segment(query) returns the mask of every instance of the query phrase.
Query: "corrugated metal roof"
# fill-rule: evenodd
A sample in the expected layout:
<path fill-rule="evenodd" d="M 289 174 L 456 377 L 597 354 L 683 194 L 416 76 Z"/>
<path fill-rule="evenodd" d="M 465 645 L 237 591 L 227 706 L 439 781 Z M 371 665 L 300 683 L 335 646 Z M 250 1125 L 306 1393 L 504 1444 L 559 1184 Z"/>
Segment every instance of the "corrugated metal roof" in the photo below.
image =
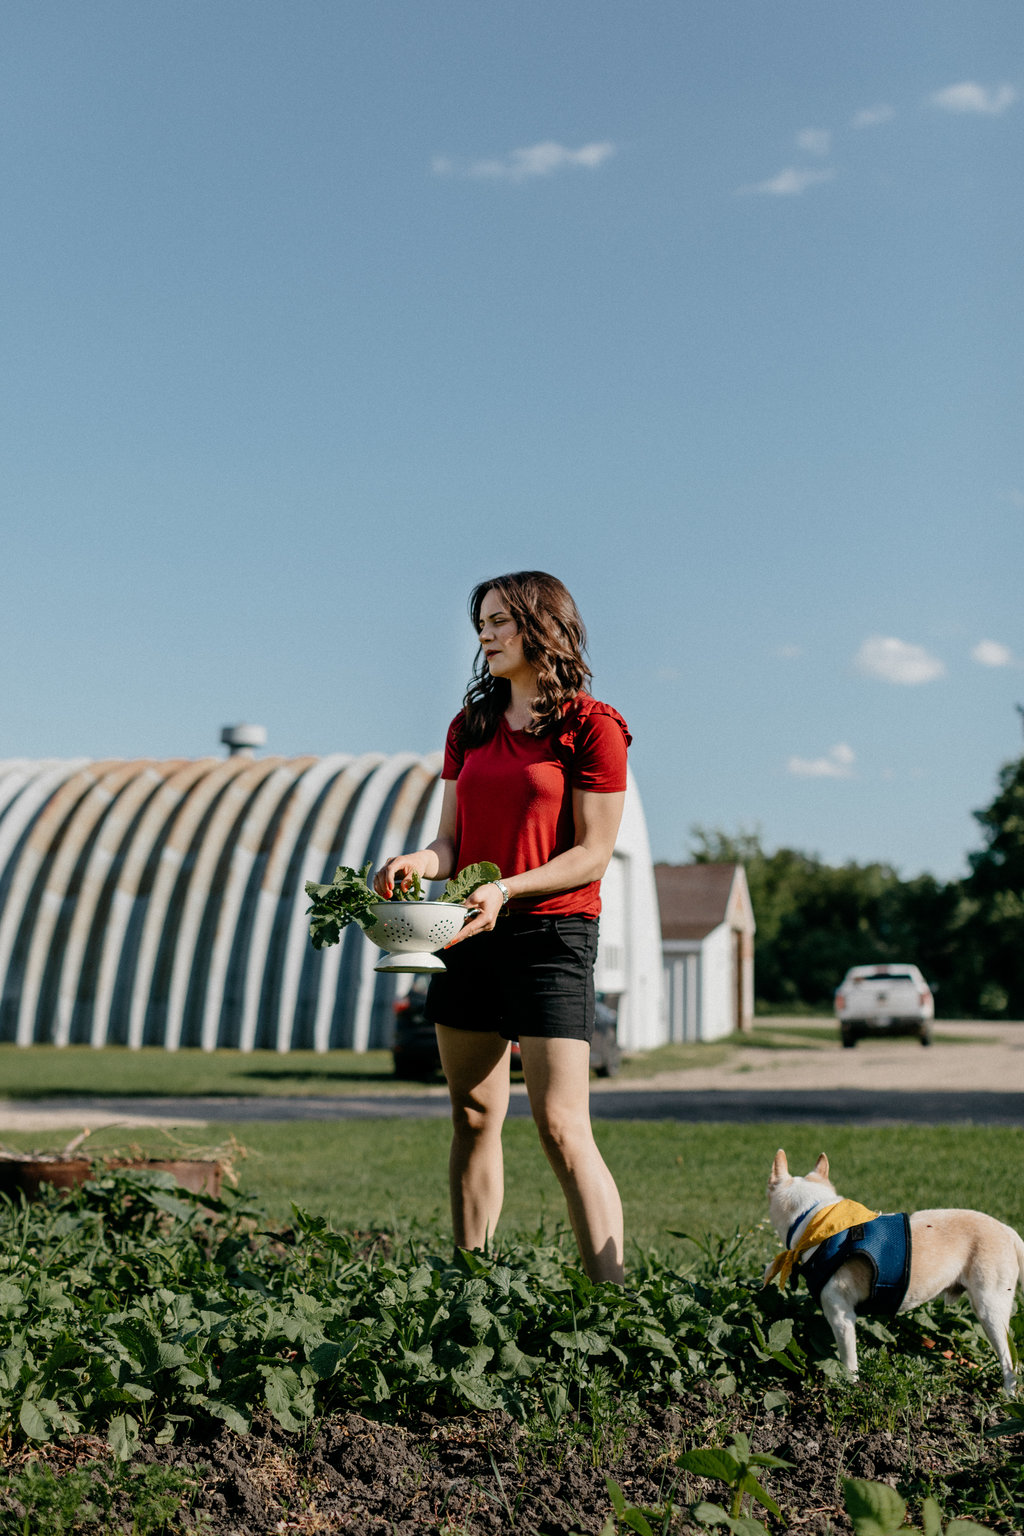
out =
<path fill-rule="evenodd" d="M 369 754 L 287 758 L 234 755 L 222 760 L 0 762 L 0 1042 L 107 1043 L 325 1049 L 383 1043 L 389 1029 L 394 980 L 373 974 L 373 946 L 350 940 L 319 953 L 309 943 L 304 880 L 330 880 L 337 863 L 376 862 L 382 850 L 419 845 L 440 814 L 439 756 Z"/>

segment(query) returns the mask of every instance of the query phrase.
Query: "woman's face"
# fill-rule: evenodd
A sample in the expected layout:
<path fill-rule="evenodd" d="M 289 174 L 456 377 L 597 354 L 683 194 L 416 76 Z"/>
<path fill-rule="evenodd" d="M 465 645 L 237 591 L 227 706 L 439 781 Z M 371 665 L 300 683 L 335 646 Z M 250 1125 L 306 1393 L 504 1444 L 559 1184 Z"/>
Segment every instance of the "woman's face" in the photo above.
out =
<path fill-rule="evenodd" d="M 524 658 L 522 632 L 497 590 L 491 589 L 485 595 L 480 607 L 478 625 L 479 641 L 491 675 L 512 681 L 515 677 L 527 683 L 535 673 Z"/>

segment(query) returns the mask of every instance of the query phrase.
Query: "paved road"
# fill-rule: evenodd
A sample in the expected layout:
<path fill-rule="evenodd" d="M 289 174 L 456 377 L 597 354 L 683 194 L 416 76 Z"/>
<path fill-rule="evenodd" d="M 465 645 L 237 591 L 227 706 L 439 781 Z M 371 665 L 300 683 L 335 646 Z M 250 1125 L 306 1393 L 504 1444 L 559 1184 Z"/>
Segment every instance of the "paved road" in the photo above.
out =
<path fill-rule="evenodd" d="M 876 1125 L 958 1123 L 1024 1126 L 1024 1092 L 930 1092 L 836 1089 L 824 1091 L 644 1089 L 609 1091 L 592 1096 L 592 1113 L 595 1120 L 756 1123 L 770 1121 Z M 205 1099 L 90 1099 L 51 1101 L 2 1108 L 0 1129 L 49 1130 L 87 1125 L 195 1125 L 216 1123 L 447 1118 L 448 1100 L 420 1094 L 377 1094 L 314 1097 Z M 531 1113 L 524 1093 L 513 1094 L 509 1117 L 526 1118 Z"/>
<path fill-rule="evenodd" d="M 939 1025 L 940 1040 L 929 1050 L 912 1041 L 863 1042 L 854 1052 L 832 1047 L 783 1051 L 747 1048 L 719 1066 L 666 1074 L 644 1081 L 595 1082 L 591 1105 L 595 1119 L 667 1120 L 681 1123 L 795 1121 L 835 1124 L 952 1124 L 1024 1125 L 1024 1025 Z M 38 1131 L 106 1125 L 195 1125 L 266 1121 L 447 1117 L 449 1107 L 443 1086 L 415 1092 L 390 1090 L 333 1096 L 196 1099 L 99 1097 L 42 1101 L 0 1101 L 0 1130 Z M 525 1118 L 530 1112 L 523 1087 L 514 1086 L 510 1115 Z"/>

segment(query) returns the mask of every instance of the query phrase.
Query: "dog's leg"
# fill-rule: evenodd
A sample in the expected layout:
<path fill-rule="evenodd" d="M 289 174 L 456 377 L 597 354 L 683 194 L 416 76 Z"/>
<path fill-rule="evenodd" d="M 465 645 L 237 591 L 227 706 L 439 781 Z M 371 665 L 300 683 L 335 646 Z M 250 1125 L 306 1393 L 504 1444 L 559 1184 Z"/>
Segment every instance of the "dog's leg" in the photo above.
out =
<path fill-rule="evenodd" d="M 856 1317 L 854 1300 L 859 1299 L 853 1294 L 847 1271 L 849 1266 L 845 1266 L 826 1283 L 821 1293 L 821 1305 L 834 1335 L 840 1361 L 854 1379 L 858 1374 L 858 1361 L 855 1328 Z"/>
<path fill-rule="evenodd" d="M 1009 1276 L 1001 1274 L 996 1277 L 996 1282 L 982 1287 L 974 1283 L 974 1276 L 969 1277 L 967 1289 L 972 1306 L 997 1356 L 1002 1373 L 1004 1390 L 1008 1397 L 1015 1395 L 1017 1386 L 1009 1345 L 1009 1327 L 1014 1298 L 1016 1275 Z M 1005 1284 L 1008 1277 L 1011 1284 Z"/>

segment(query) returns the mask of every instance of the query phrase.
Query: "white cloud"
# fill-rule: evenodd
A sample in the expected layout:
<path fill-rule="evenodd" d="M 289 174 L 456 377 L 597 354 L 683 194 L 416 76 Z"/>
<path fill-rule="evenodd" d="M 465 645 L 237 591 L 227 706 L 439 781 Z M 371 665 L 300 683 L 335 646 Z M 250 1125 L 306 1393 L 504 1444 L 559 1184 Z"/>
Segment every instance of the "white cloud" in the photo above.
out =
<path fill-rule="evenodd" d="M 879 104 L 872 107 L 864 109 L 856 113 L 851 121 L 851 126 L 858 130 L 878 126 L 893 119 L 896 111 L 889 104 Z"/>
<path fill-rule="evenodd" d="M 1014 87 L 1007 83 L 992 87 L 985 87 L 973 81 L 966 81 L 952 85 L 932 94 L 930 100 L 933 105 L 949 112 L 963 114 L 1000 115 L 1017 101 L 1017 93 Z"/>
<path fill-rule="evenodd" d="M 971 651 L 971 659 L 982 665 L 993 668 L 1005 667 L 1013 664 L 1013 654 L 1007 646 L 999 642 L 985 639 L 977 643 Z"/>
<path fill-rule="evenodd" d="M 789 167 L 772 178 L 758 183 L 739 188 L 740 194 L 757 194 L 777 196 L 799 196 L 810 187 L 834 179 L 835 171 L 831 169 L 814 170 Z"/>
<path fill-rule="evenodd" d="M 789 758 L 787 768 L 791 774 L 802 777 L 848 778 L 853 776 L 854 752 L 846 743 L 838 743 L 830 749 L 827 755 L 812 760 L 793 756 Z"/>
<path fill-rule="evenodd" d="M 802 647 L 796 644 L 783 644 L 777 649 L 777 654 L 780 658 L 789 660 L 796 659 L 802 656 L 803 652 Z"/>
<path fill-rule="evenodd" d="M 797 145 L 806 152 L 824 157 L 830 152 L 832 139 L 831 131 L 824 129 L 808 128 L 801 131 L 797 137 Z"/>
<path fill-rule="evenodd" d="M 553 141 L 544 141 L 531 146 L 514 149 L 503 157 L 470 161 L 462 165 L 445 156 L 434 156 L 431 167 L 434 174 L 439 175 L 518 182 L 538 177 L 548 176 L 562 170 L 575 168 L 596 169 L 607 161 L 615 152 L 615 145 L 606 141 L 586 144 L 575 150 Z"/>
<path fill-rule="evenodd" d="M 945 667 L 942 661 L 928 652 L 924 647 L 892 637 L 872 636 L 863 642 L 854 660 L 854 666 L 860 673 L 894 684 L 917 685 L 933 681 L 945 675 Z"/>

